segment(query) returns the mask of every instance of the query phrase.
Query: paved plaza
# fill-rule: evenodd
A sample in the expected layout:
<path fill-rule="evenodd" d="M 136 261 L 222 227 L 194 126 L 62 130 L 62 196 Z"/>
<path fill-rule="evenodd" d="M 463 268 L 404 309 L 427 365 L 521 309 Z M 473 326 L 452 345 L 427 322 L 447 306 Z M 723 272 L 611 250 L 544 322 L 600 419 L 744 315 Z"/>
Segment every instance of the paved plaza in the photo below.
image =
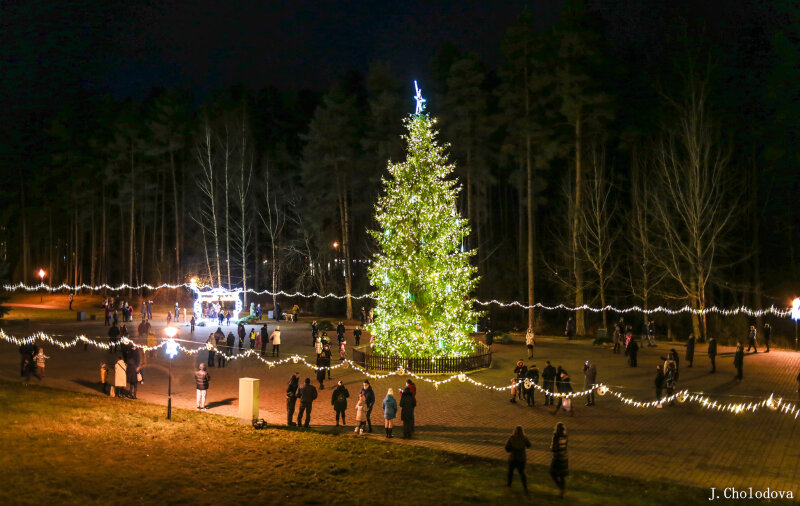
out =
<path fill-rule="evenodd" d="M 672 407 L 645 409 L 625 405 L 609 395 L 598 397 L 596 407 L 585 407 L 583 399 L 577 399 L 573 418 L 544 407 L 542 394 L 536 394 L 536 407 L 509 403 L 509 393 L 492 391 L 455 380 L 436 389 L 426 382 L 417 381 L 416 440 L 393 439 L 394 444 L 420 445 L 489 458 L 506 459 L 503 445 L 514 426 L 522 424 L 533 445 L 528 461 L 550 464 L 549 442 L 556 420 L 566 421 L 570 440 L 570 467 L 620 477 L 626 476 L 703 487 L 769 488 L 800 493 L 800 419 L 775 411 L 734 414 L 708 410 L 689 402 Z M 701 392 L 720 402 L 758 401 L 771 394 L 796 403 L 798 397 L 796 380 L 800 366 L 799 353 L 782 350 L 746 355 L 743 382 L 734 382 L 733 348 L 721 347 L 716 374 L 711 374 L 704 344 L 698 345 L 693 368 L 685 367 L 682 344 L 659 342 L 658 347 L 641 349 L 638 369 L 626 366 L 625 356 L 583 340 L 566 342 L 563 338 L 539 337 L 533 362 L 542 370 L 546 359 L 570 372 L 575 390 L 583 390 L 582 364 L 588 359 L 597 363 L 598 381 L 639 400 L 653 400 L 655 367 L 669 348 L 676 348 L 681 356 L 679 389 Z M 260 413 L 271 425 L 286 423 L 284 392 L 291 373 L 299 370 L 301 378 L 314 377 L 312 369 L 291 363 L 269 368 L 254 358 L 232 361 L 225 369 L 210 368 L 209 414 L 237 415 L 238 377 L 261 378 Z M 45 345 L 49 357 L 44 385 L 99 395 L 99 364 L 113 357 L 106 351 L 80 346 L 65 350 Z M 346 421 L 353 424 L 355 398 L 364 375 L 351 369 L 337 369 L 314 405 L 311 423 L 315 431 L 352 431 L 352 425 L 337 430 L 329 397 L 336 380 L 343 379 L 351 394 Z M 39 330 L 67 341 L 79 334 L 104 338 L 107 330 L 101 321 L 45 323 L 3 322 L 5 332 L 18 338 Z M 203 350 L 197 355 L 178 354 L 173 363 L 173 405 L 191 410 L 195 407 L 194 368 L 208 357 Z M 527 356 L 518 336 L 514 345 L 496 345 L 493 368 L 470 375 L 474 380 L 505 387 L 512 377 L 515 361 Z M 167 403 L 167 361 L 163 354 L 146 360 L 143 368 L 144 384 L 139 387 L 139 402 Z M 282 335 L 281 356 L 300 354 L 313 363 L 309 321 L 281 322 Z M 0 345 L 0 377 L 19 382 L 19 356 L 16 347 L 6 343 Z M 379 403 L 389 387 L 400 388 L 406 378 L 394 376 L 372 382 Z M 183 324 L 178 338 L 200 343 L 217 327 L 198 327 L 193 336 Z M 159 313 L 154 325 L 157 336 L 163 336 L 164 317 Z M 382 425 L 382 412 L 377 406 L 371 418 L 378 426 Z M 373 437 L 384 438 L 380 427 Z M 236 333 L 235 325 L 222 330 Z"/>

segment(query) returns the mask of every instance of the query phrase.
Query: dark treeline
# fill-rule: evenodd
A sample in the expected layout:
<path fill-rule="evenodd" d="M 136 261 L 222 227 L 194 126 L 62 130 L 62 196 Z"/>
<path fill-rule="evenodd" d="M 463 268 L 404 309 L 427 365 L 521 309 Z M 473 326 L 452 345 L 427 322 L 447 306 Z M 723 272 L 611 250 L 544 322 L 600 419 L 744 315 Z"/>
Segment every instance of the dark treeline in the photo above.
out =
<path fill-rule="evenodd" d="M 462 186 L 461 211 L 472 224 L 467 248 L 477 248 L 478 298 L 577 305 L 760 306 L 786 305 L 787 278 L 797 279 L 798 202 L 796 198 L 800 119 L 800 26 L 793 2 L 751 2 L 728 6 L 724 12 L 687 2 L 669 3 L 654 1 L 606 2 L 586 8 L 569 1 L 556 25 L 540 31 L 525 11 L 504 38 L 501 63 L 492 66 L 457 45 L 444 46 L 430 66 L 432 81 L 420 83 L 454 160 Z M 366 73 L 348 71 L 325 93 L 235 87 L 199 100 L 183 90 L 154 89 L 142 102 L 85 96 L 69 102 L 42 120 L 39 141 L 23 161 L 3 170 L 2 253 L 15 281 L 36 282 L 35 270 L 45 267 L 50 283 L 186 282 L 191 276 L 221 286 L 362 294 L 370 290 L 365 273 L 374 246 L 368 234 L 380 181 L 388 161 L 404 157 L 401 119 L 413 109 L 411 83 L 400 82 L 388 64 L 375 61 Z M 588 323 L 577 313 L 578 333 L 609 322 L 605 313 Z M 691 325 L 699 337 L 708 332 L 704 318 L 695 318 Z M 510 321 L 525 326 L 524 314 L 516 309 Z"/>

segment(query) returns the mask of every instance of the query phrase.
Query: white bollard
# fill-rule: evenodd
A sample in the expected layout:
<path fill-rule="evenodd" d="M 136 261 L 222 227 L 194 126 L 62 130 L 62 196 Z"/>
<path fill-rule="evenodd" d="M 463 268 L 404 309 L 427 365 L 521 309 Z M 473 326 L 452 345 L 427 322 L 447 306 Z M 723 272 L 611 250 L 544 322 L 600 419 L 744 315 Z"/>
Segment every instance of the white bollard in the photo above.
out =
<path fill-rule="evenodd" d="M 260 380 L 255 378 L 240 378 L 239 387 L 239 423 L 250 425 L 252 421 L 258 418 L 259 412 L 259 386 Z"/>

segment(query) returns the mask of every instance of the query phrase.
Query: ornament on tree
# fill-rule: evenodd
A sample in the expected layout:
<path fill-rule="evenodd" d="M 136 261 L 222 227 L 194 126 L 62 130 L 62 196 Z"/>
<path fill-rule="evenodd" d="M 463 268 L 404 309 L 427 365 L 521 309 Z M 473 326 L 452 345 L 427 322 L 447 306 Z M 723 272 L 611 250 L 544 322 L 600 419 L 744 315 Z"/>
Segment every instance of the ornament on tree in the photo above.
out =
<path fill-rule="evenodd" d="M 460 382 L 465 382 L 466 380 L 466 375 L 462 372 L 458 374 L 458 378 Z"/>

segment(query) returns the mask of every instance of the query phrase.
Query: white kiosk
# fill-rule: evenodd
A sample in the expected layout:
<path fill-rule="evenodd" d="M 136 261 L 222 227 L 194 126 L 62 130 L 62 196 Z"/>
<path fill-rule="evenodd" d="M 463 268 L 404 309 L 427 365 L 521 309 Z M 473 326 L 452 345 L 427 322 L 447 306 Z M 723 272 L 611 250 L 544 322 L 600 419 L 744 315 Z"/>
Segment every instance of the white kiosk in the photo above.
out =
<path fill-rule="evenodd" d="M 234 311 L 234 317 L 237 321 L 242 310 L 243 304 L 241 295 L 243 290 L 240 288 L 229 290 L 219 287 L 202 290 L 197 286 L 196 279 L 192 278 L 190 287 L 197 297 L 193 306 L 194 314 L 197 321 L 212 319 L 206 317 L 204 311 L 204 303 L 210 306 L 217 305 L 221 305 L 226 302 L 234 302 L 235 306 Z M 224 310 L 221 306 L 219 309 Z"/>

